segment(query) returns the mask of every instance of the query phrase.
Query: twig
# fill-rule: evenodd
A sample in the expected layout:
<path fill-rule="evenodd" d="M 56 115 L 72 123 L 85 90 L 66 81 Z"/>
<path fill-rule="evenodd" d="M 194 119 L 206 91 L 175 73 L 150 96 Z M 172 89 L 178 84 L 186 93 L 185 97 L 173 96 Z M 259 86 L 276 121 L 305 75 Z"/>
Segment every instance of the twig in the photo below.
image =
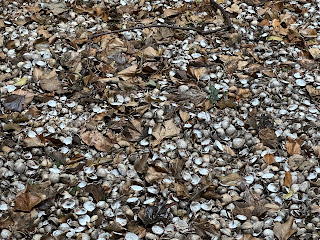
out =
<path fill-rule="evenodd" d="M 201 35 L 206 35 L 222 31 L 230 30 L 232 26 L 230 18 L 227 12 L 218 4 L 213 0 L 210 0 L 211 7 L 215 10 L 219 9 L 223 17 L 225 22 L 225 26 L 217 29 L 205 31 L 197 28 L 189 27 L 185 27 L 173 25 L 165 24 L 155 24 L 140 26 L 133 27 L 125 29 L 111 31 L 98 33 L 94 34 L 93 35 L 89 37 L 88 52 L 87 56 L 89 60 L 90 55 L 90 51 L 92 42 L 92 39 L 98 37 L 105 35 L 116 33 L 118 33 L 135 30 L 139 29 L 143 29 L 157 27 L 162 27 L 174 29 L 187 30 L 185 31 L 191 30 L 196 32 L 200 34 Z"/>

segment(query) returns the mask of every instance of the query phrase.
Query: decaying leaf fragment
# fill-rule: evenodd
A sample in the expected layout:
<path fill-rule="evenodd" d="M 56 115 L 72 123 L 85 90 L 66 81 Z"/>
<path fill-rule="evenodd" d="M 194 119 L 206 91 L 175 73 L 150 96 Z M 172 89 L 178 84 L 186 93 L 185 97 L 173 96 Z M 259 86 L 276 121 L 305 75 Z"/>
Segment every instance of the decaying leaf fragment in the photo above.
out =
<path fill-rule="evenodd" d="M 242 179 L 242 177 L 237 173 L 232 173 L 226 176 L 217 176 L 217 178 L 223 183 L 221 184 L 225 184 L 231 186 L 235 186 L 240 179 Z"/>
<path fill-rule="evenodd" d="M 111 149 L 113 144 L 111 142 L 107 137 L 103 136 L 100 132 L 96 131 L 87 131 L 81 134 L 82 141 L 83 140 L 87 145 L 91 146 L 95 146 L 95 147 L 97 150 L 106 152 L 110 150 Z"/>
<path fill-rule="evenodd" d="M 273 230 L 276 237 L 280 240 L 286 240 L 290 238 L 290 236 L 296 232 L 296 230 L 294 230 L 291 228 L 294 220 L 293 216 L 290 216 L 286 223 L 281 224 L 280 222 L 276 222 Z"/>
<path fill-rule="evenodd" d="M 318 146 L 313 146 L 312 148 L 316 156 L 320 158 L 320 145 L 316 145 Z"/>
<path fill-rule="evenodd" d="M 272 148 L 276 148 L 276 147 L 278 144 L 278 139 L 274 131 L 268 127 L 265 128 L 260 130 L 259 135 L 259 136 L 261 140 L 264 145 L 269 147 Z"/>
<path fill-rule="evenodd" d="M 4 104 L 5 108 L 11 111 L 16 111 L 21 112 L 23 109 L 25 98 L 25 96 L 16 94 L 11 94 L 13 95 L 8 96 L 5 101 Z"/>

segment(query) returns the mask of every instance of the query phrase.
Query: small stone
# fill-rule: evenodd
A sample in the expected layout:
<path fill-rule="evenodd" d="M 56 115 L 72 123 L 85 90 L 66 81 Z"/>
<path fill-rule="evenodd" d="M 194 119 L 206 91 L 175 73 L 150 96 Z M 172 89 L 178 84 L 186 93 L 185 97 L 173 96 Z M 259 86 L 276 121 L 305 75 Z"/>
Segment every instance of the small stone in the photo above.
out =
<path fill-rule="evenodd" d="M 49 178 L 50 181 L 52 181 L 50 182 L 54 184 L 59 182 L 60 181 L 60 177 L 59 173 L 50 173 Z"/>
<path fill-rule="evenodd" d="M 178 139 L 176 142 L 178 148 L 185 149 L 187 148 L 187 142 L 183 139 Z"/>
<path fill-rule="evenodd" d="M 186 93 L 189 89 L 190 88 L 186 85 L 180 85 L 178 88 L 179 95 L 180 94 L 182 94 Z"/>
<path fill-rule="evenodd" d="M 235 138 L 232 143 L 233 148 L 238 149 L 240 149 L 245 143 L 245 139 L 239 138 Z"/>
<path fill-rule="evenodd" d="M 253 225 L 250 221 L 246 221 L 241 225 L 241 229 L 245 230 L 252 229 Z"/>

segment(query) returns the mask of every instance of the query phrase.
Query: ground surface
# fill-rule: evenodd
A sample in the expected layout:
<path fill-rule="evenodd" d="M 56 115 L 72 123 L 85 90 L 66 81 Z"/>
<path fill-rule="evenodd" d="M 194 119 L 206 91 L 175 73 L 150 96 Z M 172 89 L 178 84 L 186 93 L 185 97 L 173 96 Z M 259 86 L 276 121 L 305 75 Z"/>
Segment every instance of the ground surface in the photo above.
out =
<path fill-rule="evenodd" d="M 207 0 L 165 1 L 68 1 L 61 3 L 54 1 L 13 1 L 3 0 L 0 5 L 0 84 L 1 90 L 0 113 L 0 219 L 1 239 L 248 239 L 320 239 L 319 161 L 320 151 L 319 113 L 320 79 L 319 73 L 320 43 L 319 29 L 320 11 L 319 1 L 269 1 L 257 0 L 235 1 L 217 0 L 224 11 L 216 11 Z M 148 28 L 90 37 L 103 31 L 115 31 L 150 24 L 165 24 L 197 29 L 192 31 L 170 28 Z M 228 18 L 233 28 L 209 34 L 200 32 L 228 27 Z"/>

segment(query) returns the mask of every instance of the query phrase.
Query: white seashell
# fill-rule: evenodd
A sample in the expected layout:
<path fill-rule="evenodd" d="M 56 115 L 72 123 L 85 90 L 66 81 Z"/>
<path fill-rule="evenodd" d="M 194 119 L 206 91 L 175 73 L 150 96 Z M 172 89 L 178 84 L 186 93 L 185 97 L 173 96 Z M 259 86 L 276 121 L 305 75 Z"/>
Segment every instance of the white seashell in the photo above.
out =
<path fill-rule="evenodd" d="M 201 111 L 203 112 L 198 113 L 197 116 L 198 118 L 203 119 L 208 122 L 211 120 L 210 114 L 207 112 Z"/>
<path fill-rule="evenodd" d="M 75 105 L 76 105 L 74 101 L 70 101 L 72 102 L 68 102 L 66 105 L 70 108 L 75 107 Z"/>
<path fill-rule="evenodd" d="M 267 187 L 267 189 L 271 192 L 278 192 L 279 189 L 277 185 L 273 183 L 270 183 Z"/>
<path fill-rule="evenodd" d="M 272 173 L 266 173 L 262 175 L 262 178 L 267 179 L 269 179 L 273 178 L 274 174 Z"/>
<path fill-rule="evenodd" d="M 224 151 L 224 148 L 222 144 L 217 140 L 215 140 L 214 145 L 218 147 L 219 150 Z"/>
<path fill-rule="evenodd" d="M 78 220 L 78 221 L 81 226 L 85 226 L 86 224 L 90 222 L 90 216 L 88 215 L 83 215 L 79 217 Z"/>
<path fill-rule="evenodd" d="M 201 157 L 197 157 L 194 159 L 194 163 L 198 165 L 201 165 L 202 163 L 202 158 Z"/>
<path fill-rule="evenodd" d="M 241 224 L 238 220 L 234 220 L 229 223 L 229 228 L 233 229 L 238 228 Z"/>
<path fill-rule="evenodd" d="M 44 128 L 43 127 L 39 127 L 35 129 L 36 132 L 39 136 L 42 132 L 43 134 Z"/>
<path fill-rule="evenodd" d="M 147 188 L 147 191 L 150 193 L 154 194 L 158 194 L 159 193 L 159 189 L 157 187 L 151 186 Z"/>
<path fill-rule="evenodd" d="M 0 204 L 0 210 L 3 210 L 4 211 L 8 210 L 8 205 L 6 203 L 2 202 Z"/>
<path fill-rule="evenodd" d="M 84 181 L 80 181 L 82 182 L 79 182 L 77 186 L 81 188 L 85 187 L 87 184 L 88 183 Z"/>
<path fill-rule="evenodd" d="M 204 168 L 200 168 L 199 171 L 200 174 L 206 176 L 210 173 L 209 172 L 208 169 Z"/>
<path fill-rule="evenodd" d="M 213 206 L 212 202 L 210 201 L 211 202 L 202 203 L 201 205 L 201 209 L 205 210 L 206 211 L 211 211 L 211 210 Z"/>
<path fill-rule="evenodd" d="M 149 145 L 149 141 L 148 141 L 144 139 L 140 141 L 140 145 L 144 146 L 148 146 Z"/>
<path fill-rule="evenodd" d="M 139 192 L 137 191 L 142 191 L 144 188 L 138 185 L 132 185 L 130 188 L 133 190 Z"/>
<path fill-rule="evenodd" d="M 155 202 L 156 199 L 155 198 L 151 198 L 146 200 L 143 202 L 143 204 L 148 205 L 154 202 Z"/>
<path fill-rule="evenodd" d="M 233 148 L 238 149 L 242 147 L 245 143 L 245 139 L 239 138 L 235 138 L 232 143 Z"/>
<path fill-rule="evenodd" d="M 70 209 L 74 208 L 75 204 L 75 200 L 71 199 L 62 199 L 61 202 L 62 207 L 66 209 Z"/>
<path fill-rule="evenodd" d="M 308 175 L 307 179 L 310 180 L 312 180 L 317 178 L 317 173 L 316 172 L 312 172 Z"/>
<path fill-rule="evenodd" d="M 77 208 L 74 210 L 75 214 L 79 215 L 83 215 L 87 213 L 87 210 L 84 208 Z"/>
<path fill-rule="evenodd" d="M 166 226 L 165 229 L 165 233 L 168 234 L 174 234 L 175 228 L 174 230 L 174 225 L 172 224 L 170 224 Z"/>
<path fill-rule="evenodd" d="M 260 101 L 256 98 L 252 100 L 251 104 L 254 106 L 258 106 L 260 103 Z"/>
<path fill-rule="evenodd" d="M 198 212 L 201 208 L 201 204 L 198 202 L 191 202 L 190 206 L 190 210 L 193 212 Z"/>
<path fill-rule="evenodd" d="M 67 145 L 71 144 L 72 142 L 72 137 L 66 137 L 64 138 L 63 139 L 63 143 Z"/>
<path fill-rule="evenodd" d="M 300 73 L 298 72 L 294 74 L 294 77 L 297 78 L 301 78 L 302 77 Z"/>
<path fill-rule="evenodd" d="M 247 184 L 252 184 L 254 181 L 254 176 L 250 175 L 245 177 L 244 178 Z"/>
<path fill-rule="evenodd" d="M 57 106 L 57 102 L 53 100 L 49 100 L 48 102 L 48 106 L 52 107 L 56 107 Z"/>
<path fill-rule="evenodd" d="M 155 234 L 160 235 L 164 233 L 164 230 L 161 226 L 155 225 L 153 226 L 152 227 L 152 232 Z"/>
<path fill-rule="evenodd" d="M 180 220 L 175 221 L 174 226 L 175 224 L 176 229 L 180 232 L 184 232 L 189 230 L 189 227 L 187 222 L 183 220 L 182 220 L 178 219 Z"/>
<path fill-rule="evenodd" d="M 288 108 L 290 111 L 293 111 L 297 109 L 298 107 L 298 105 L 296 104 L 291 104 L 293 105 L 289 105 Z"/>
<path fill-rule="evenodd" d="M 129 203 L 133 203 L 138 201 L 139 199 L 136 197 L 131 197 L 127 199 L 128 204 Z"/>
<path fill-rule="evenodd" d="M 306 84 L 305 80 L 301 79 L 297 79 L 296 82 L 297 85 L 302 87 L 306 86 Z"/>
<path fill-rule="evenodd" d="M 240 220 L 244 221 L 248 219 L 247 218 L 245 215 L 237 215 L 236 217 Z"/>
<path fill-rule="evenodd" d="M 194 185 L 197 185 L 200 181 L 201 180 L 199 176 L 195 174 L 196 175 L 193 175 L 191 179 L 191 183 Z"/>
<path fill-rule="evenodd" d="M 126 232 L 125 239 L 126 240 L 139 240 L 139 238 L 136 234 L 129 232 L 127 234 Z"/>
<path fill-rule="evenodd" d="M 91 212 L 92 211 L 96 208 L 95 203 L 94 203 L 90 201 L 87 202 L 86 201 L 83 205 L 86 210 Z"/>
<path fill-rule="evenodd" d="M 9 93 L 10 93 L 16 90 L 16 87 L 13 85 L 8 85 L 4 88 L 6 88 Z"/>
<path fill-rule="evenodd" d="M 53 237 L 57 237 L 61 235 L 63 232 L 62 230 L 57 230 L 53 231 L 52 235 Z"/>
<path fill-rule="evenodd" d="M 182 174 L 183 179 L 186 181 L 188 181 L 192 179 L 192 177 L 190 173 L 186 171 L 183 171 Z"/>
<path fill-rule="evenodd" d="M 115 221 L 121 225 L 122 226 L 126 226 L 127 224 L 127 220 L 125 216 L 126 215 L 117 215 Z"/>
<path fill-rule="evenodd" d="M 37 134 L 33 131 L 29 131 L 28 133 L 28 137 L 32 137 L 30 138 L 35 137 L 36 137 Z"/>

